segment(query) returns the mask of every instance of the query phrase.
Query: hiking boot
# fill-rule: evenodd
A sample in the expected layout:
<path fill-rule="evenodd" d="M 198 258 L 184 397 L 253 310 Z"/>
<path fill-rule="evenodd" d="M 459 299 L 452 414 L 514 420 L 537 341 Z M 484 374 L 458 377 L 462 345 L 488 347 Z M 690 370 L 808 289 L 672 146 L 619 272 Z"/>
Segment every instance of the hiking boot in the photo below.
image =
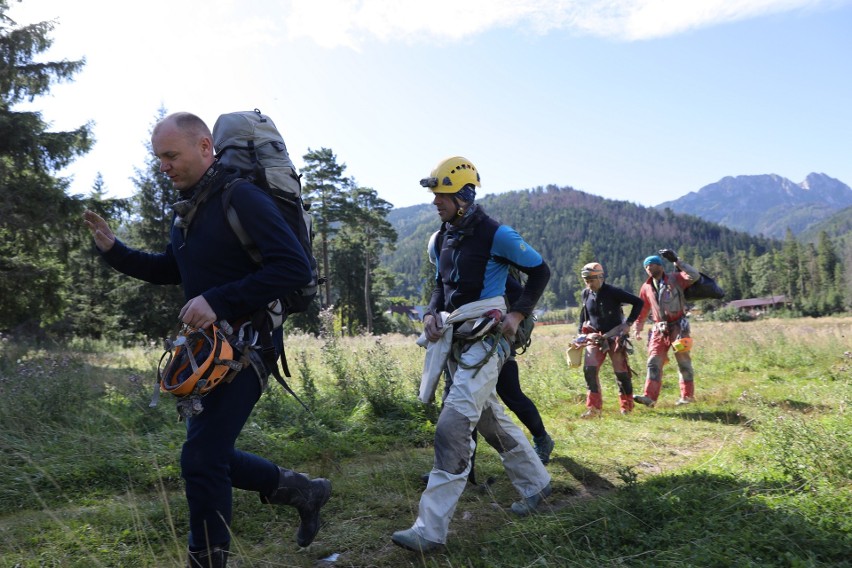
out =
<path fill-rule="evenodd" d="M 515 502 L 511 505 L 511 511 L 520 516 L 526 516 L 534 512 L 545 499 L 550 496 L 552 492 L 552 488 L 549 482 L 540 492 L 532 496 L 523 499 L 523 500 Z"/>
<path fill-rule="evenodd" d="M 213 549 L 197 551 L 189 551 L 187 561 L 187 568 L 226 568 L 229 550 L 219 547 L 213 547 Z"/>
<path fill-rule="evenodd" d="M 394 532 L 392 536 L 392 542 L 401 547 L 414 552 L 426 553 L 434 551 L 443 546 L 442 544 L 430 541 L 421 536 L 412 528 Z"/>
<path fill-rule="evenodd" d="M 695 402 L 695 398 L 691 396 L 684 396 L 686 397 L 682 397 L 676 401 L 676 405 L 678 406 L 683 405 L 690 404 Z"/>
<path fill-rule="evenodd" d="M 654 407 L 657 402 L 649 397 L 642 395 L 634 395 L 633 398 L 634 402 L 642 404 L 650 408 Z"/>
<path fill-rule="evenodd" d="M 580 419 L 584 419 L 601 418 L 602 413 L 601 409 L 593 407 L 589 407 L 584 413 L 580 415 Z"/>
<path fill-rule="evenodd" d="M 261 502 L 268 504 L 280 504 L 294 506 L 300 515 L 300 523 L 297 533 L 297 544 L 301 547 L 307 547 L 312 543 L 320 528 L 320 510 L 330 498 L 332 489 L 331 482 L 324 478 L 317 478 L 312 480 L 303 474 L 286 469 L 279 466 L 279 486 L 271 495 L 260 495 Z"/>
<path fill-rule="evenodd" d="M 554 448 L 555 444 L 552 438 L 545 432 L 541 437 L 533 437 L 534 445 L 534 449 L 543 464 L 549 463 L 551 453 Z"/>

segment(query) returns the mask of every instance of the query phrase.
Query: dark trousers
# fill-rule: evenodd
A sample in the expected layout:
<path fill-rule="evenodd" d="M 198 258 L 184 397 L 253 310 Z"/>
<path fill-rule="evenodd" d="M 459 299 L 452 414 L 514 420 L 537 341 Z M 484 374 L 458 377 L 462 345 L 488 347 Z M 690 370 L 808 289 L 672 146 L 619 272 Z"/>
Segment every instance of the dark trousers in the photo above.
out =
<path fill-rule="evenodd" d="M 277 466 L 267 459 L 236 449 L 235 442 L 262 392 L 259 381 L 253 369 L 249 368 L 239 373 L 230 383 L 222 383 L 202 399 L 204 408 L 203 412 L 187 420 L 185 441 L 181 455 L 181 468 L 189 510 L 190 523 L 189 550 L 200 550 L 215 546 L 226 546 L 230 540 L 229 528 L 232 515 L 232 487 L 269 494 L 276 490 L 279 474 Z"/>
<path fill-rule="evenodd" d="M 516 361 L 513 357 L 504 363 L 499 374 L 496 389 L 498 396 L 506 407 L 514 413 L 535 438 L 542 436 L 547 432 L 535 403 L 525 395 L 521 389 L 519 377 L 519 369 Z M 475 469 L 475 452 L 474 450 L 469 478 L 470 483 L 476 484 Z M 474 428 L 472 435 L 474 442 L 478 444 L 478 432 Z M 446 398 L 451 382 L 445 382 L 444 398 Z M 445 374 L 446 379 L 450 376 Z"/>
<path fill-rule="evenodd" d="M 496 389 L 497 394 L 506 407 L 513 412 L 534 437 L 538 437 L 544 435 L 546 431 L 539 412 L 535 404 L 521 390 L 518 365 L 515 359 L 511 357 L 503 366 L 499 374 Z"/>

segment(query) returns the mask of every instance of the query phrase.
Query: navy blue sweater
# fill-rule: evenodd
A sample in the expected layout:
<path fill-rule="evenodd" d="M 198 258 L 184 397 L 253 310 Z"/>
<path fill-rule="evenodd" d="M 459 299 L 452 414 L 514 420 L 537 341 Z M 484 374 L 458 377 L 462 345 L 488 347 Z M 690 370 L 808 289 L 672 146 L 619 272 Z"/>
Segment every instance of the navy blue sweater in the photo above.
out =
<path fill-rule="evenodd" d="M 220 319 L 233 320 L 247 316 L 288 292 L 302 287 L 311 281 L 311 272 L 309 262 L 296 237 L 269 196 L 256 185 L 243 181 L 234 186 L 231 201 L 246 232 L 257 245 L 263 260 L 263 266 L 256 265 L 247 254 L 227 221 L 221 199 L 221 190 L 232 175 L 221 172 L 213 179 L 213 189 L 208 199 L 199 206 L 197 213 L 186 233 L 172 224 L 171 241 L 162 253 L 150 253 L 132 249 L 119 241 L 103 256 L 111 266 L 130 276 L 156 284 L 182 284 L 186 300 L 202 295 Z M 194 188 L 181 195 L 188 198 L 198 188 Z M 175 306 L 176 315 L 181 306 Z"/>

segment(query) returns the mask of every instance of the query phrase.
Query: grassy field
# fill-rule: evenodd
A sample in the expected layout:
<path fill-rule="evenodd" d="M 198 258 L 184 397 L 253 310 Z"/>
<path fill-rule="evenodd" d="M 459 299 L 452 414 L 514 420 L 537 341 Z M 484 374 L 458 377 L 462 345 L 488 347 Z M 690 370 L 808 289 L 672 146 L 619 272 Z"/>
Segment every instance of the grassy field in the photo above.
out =
<path fill-rule="evenodd" d="M 409 337 L 334 339 L 293 336 L 286 340 L 294 387 L 314 412 L 309 415 L 273 381 L 240 438 L 240 446 L 294 469 L 331 478 L 335 491 L 324 513 L 325 525 L 312 547 L 300 550 L 294 542 L 298 518 L 292 509 L 261 506 L 256 495 L 235 490 L 232 567 L 382 566 L 479 567 L 567 566 L 766 567 L 852 566 L 852 420 L 849 407 L 852 376 L 852 317 L 728 323 L 693 322 L 697 404 L 677 408 L 677 369 L 667 364 L 661 398 L 656 409 L 638 408 L 628 417 L 618 414 L 616 386 L 608 363 L 602 371 L 604 410 L 601 420 L 579 420 L 586 392 L 581 370 L 567 368 L 564 350 L 575 329 L 566 325 L 537 327 L 531 349 L 519 359 L 523 389 L 538 405 L 557 446 L 549 466 L 555 492 L 543 514 L 519 520 L 507 508 L 517 497 L 494 450 L 482 443 L 477 454 L 477 477 L 496 479 L 487 489 L 469 486 L 456 509 L 446 550 L 425 557 L 405 551 L 390 543 L 390 533 L 413 524 L 422 487 L 419 476 L 431 469 L 435 410 L 415 401 L 423 353 Z M 182 567 L 188 519 L 177 461 L 184 433 L 168 396 L 154 409 L 148 408 L 160 347 L 128 349 L 82 343 L 36 350 L 6 340 L 0 350 L 0 567 Z M 644 381 L 644 343 L 638 343 L 630 365 L 638 372 L 637 391 Z"/>

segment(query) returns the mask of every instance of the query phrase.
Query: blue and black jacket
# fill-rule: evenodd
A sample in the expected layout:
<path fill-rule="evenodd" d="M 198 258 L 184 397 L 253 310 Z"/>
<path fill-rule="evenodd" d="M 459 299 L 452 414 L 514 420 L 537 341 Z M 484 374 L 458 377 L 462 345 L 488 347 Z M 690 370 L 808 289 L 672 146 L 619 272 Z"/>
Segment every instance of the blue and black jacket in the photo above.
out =
<path fill-rule="evenodd" d="M 441 311 L 451 312 L 464 305 L 483 299 L 507 294 L 507 281 L 510 267 L 515 267 L 528 276 L 526 284 L 517 299 L 512 298 L 511 309 L 529 317 L 550 279 L 550 269 L 536 250 L 526 242 L 514 229 L 487 216 L 480 206 L 475 206 L 458 226 L 445 222 L 435 240 L 435 255 L 437 259 L 435 282 L 429 305 L 429 312 L 434 313 Z"/>

